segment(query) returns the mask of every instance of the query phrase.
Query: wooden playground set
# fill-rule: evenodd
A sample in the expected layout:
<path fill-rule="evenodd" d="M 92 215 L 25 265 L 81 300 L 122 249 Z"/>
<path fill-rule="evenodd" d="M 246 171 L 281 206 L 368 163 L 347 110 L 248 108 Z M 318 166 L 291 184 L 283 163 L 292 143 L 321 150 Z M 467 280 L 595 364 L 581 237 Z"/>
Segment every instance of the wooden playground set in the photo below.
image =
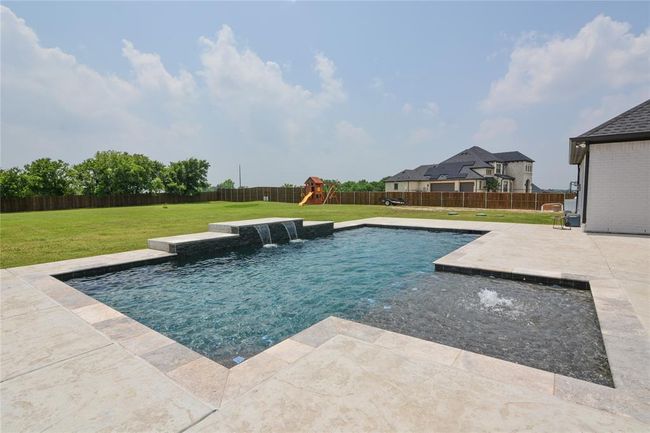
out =
<path fill-rule="evenodd" d="M 314 205 L 332 203 L 340 203 L 336 191 L 336 184 L 325 184 L 322 179 L 316 176 L 310 176 L 305 182 L 304 189 L 302 195 L 302 199 L 299 203 L 299 207 L 306 204 L 310 204 Z"/>

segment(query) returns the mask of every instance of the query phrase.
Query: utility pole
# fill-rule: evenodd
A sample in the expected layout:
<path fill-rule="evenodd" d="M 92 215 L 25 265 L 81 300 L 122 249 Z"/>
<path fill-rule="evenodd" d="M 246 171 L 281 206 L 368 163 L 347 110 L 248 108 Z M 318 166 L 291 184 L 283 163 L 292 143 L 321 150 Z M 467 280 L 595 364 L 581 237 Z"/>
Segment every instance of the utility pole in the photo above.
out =
<path fill-rule="evenodd" d="M 239 163 L 238 167 L 239 177 L 239 188 L 243 187 L 242 186 L 241 179 L 241 166 Z"/>

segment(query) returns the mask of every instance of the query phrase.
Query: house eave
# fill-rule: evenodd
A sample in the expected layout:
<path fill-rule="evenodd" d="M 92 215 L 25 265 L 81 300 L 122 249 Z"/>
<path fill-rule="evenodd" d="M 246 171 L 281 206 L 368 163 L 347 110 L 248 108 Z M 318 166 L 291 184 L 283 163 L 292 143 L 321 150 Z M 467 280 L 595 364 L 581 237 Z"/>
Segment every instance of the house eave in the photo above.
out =
<path fill-rule="evenodd" d="M 646 131 L 644 132 L 640 132 L 620 134 L 615 134 L 595 136 L 582 136 L 574 137 L 569 139 L 570 145 L 569 160 L 569 164 L 576 165 L 580 164 L 590 144 L 611 143 L 615 143 L 644 140 L 650 140 L 650 131 Z"/>

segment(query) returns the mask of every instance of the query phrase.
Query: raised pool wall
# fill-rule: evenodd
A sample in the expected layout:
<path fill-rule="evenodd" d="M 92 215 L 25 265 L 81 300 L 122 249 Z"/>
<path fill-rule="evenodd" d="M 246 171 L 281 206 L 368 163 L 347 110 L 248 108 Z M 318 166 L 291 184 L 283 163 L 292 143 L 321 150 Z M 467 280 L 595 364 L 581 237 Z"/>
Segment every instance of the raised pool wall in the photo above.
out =
<path fill-rule="evenodd" d="M 265 218 L 259 219 L 219 223 L 212 223 L 208 225 L 208 232 L 152 239 L 148 241 L 149 248 L 175 254 L 179 256 L 202 255 L 212 253 L 216 251 L 248 246 L 263 246 L 256 226 L 268 225 L 273 243 L 285 243 L 291 241 L 284 224 L 291 222 L 295 223 L 297 235 L 301 239 L 311 239 L 331 235 L 334 230 L 334 223 L 330 221 L 307 221 L 297 218 Z"/>

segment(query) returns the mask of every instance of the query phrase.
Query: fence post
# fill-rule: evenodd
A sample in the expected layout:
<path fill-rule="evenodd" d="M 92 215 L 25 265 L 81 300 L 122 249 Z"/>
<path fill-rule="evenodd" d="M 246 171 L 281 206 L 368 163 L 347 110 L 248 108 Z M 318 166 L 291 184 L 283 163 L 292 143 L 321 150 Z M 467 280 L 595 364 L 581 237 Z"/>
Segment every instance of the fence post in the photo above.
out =
<path fill-rule="evenodd" d="M 510 207 L 512 210 L 513 206 L 513 194 L 511 191 L 510 196 Z"/>
<path fill-rule="evenodd" d="M 353 191 L 353 204 L 356 204 L 356 191 Z"/>
<path fill-rule="evenodd" d="M 440 192 L 440 199 L 441 207 L 444 207 L 444 202 L 443 197 L 444 197 L 442 192 Z"/>
<path fill-rule="evenodd" d="M 486 190 L 485 195 L 484 204 L 484 208 L 487 209 L 487 196 L 488 192 Z"/>
<path fill-rule="evenodd" d="M 422 206 L 423 200 L 422 201 L 423 196 L 423 192 L 421 190 L 420 192 L 420 206 Z"/>
<path fill-rule="evenodd" d="M 462 206 L 460 206 L 464 208 L 465 206 L 465 192 L 462 192 Z"/>
<path fill-rule="evenodd" d="M 538 206 L 537 207 L 538 203 L 538 193 L 535 193 L 535 210 L 537 210 Z"/>

